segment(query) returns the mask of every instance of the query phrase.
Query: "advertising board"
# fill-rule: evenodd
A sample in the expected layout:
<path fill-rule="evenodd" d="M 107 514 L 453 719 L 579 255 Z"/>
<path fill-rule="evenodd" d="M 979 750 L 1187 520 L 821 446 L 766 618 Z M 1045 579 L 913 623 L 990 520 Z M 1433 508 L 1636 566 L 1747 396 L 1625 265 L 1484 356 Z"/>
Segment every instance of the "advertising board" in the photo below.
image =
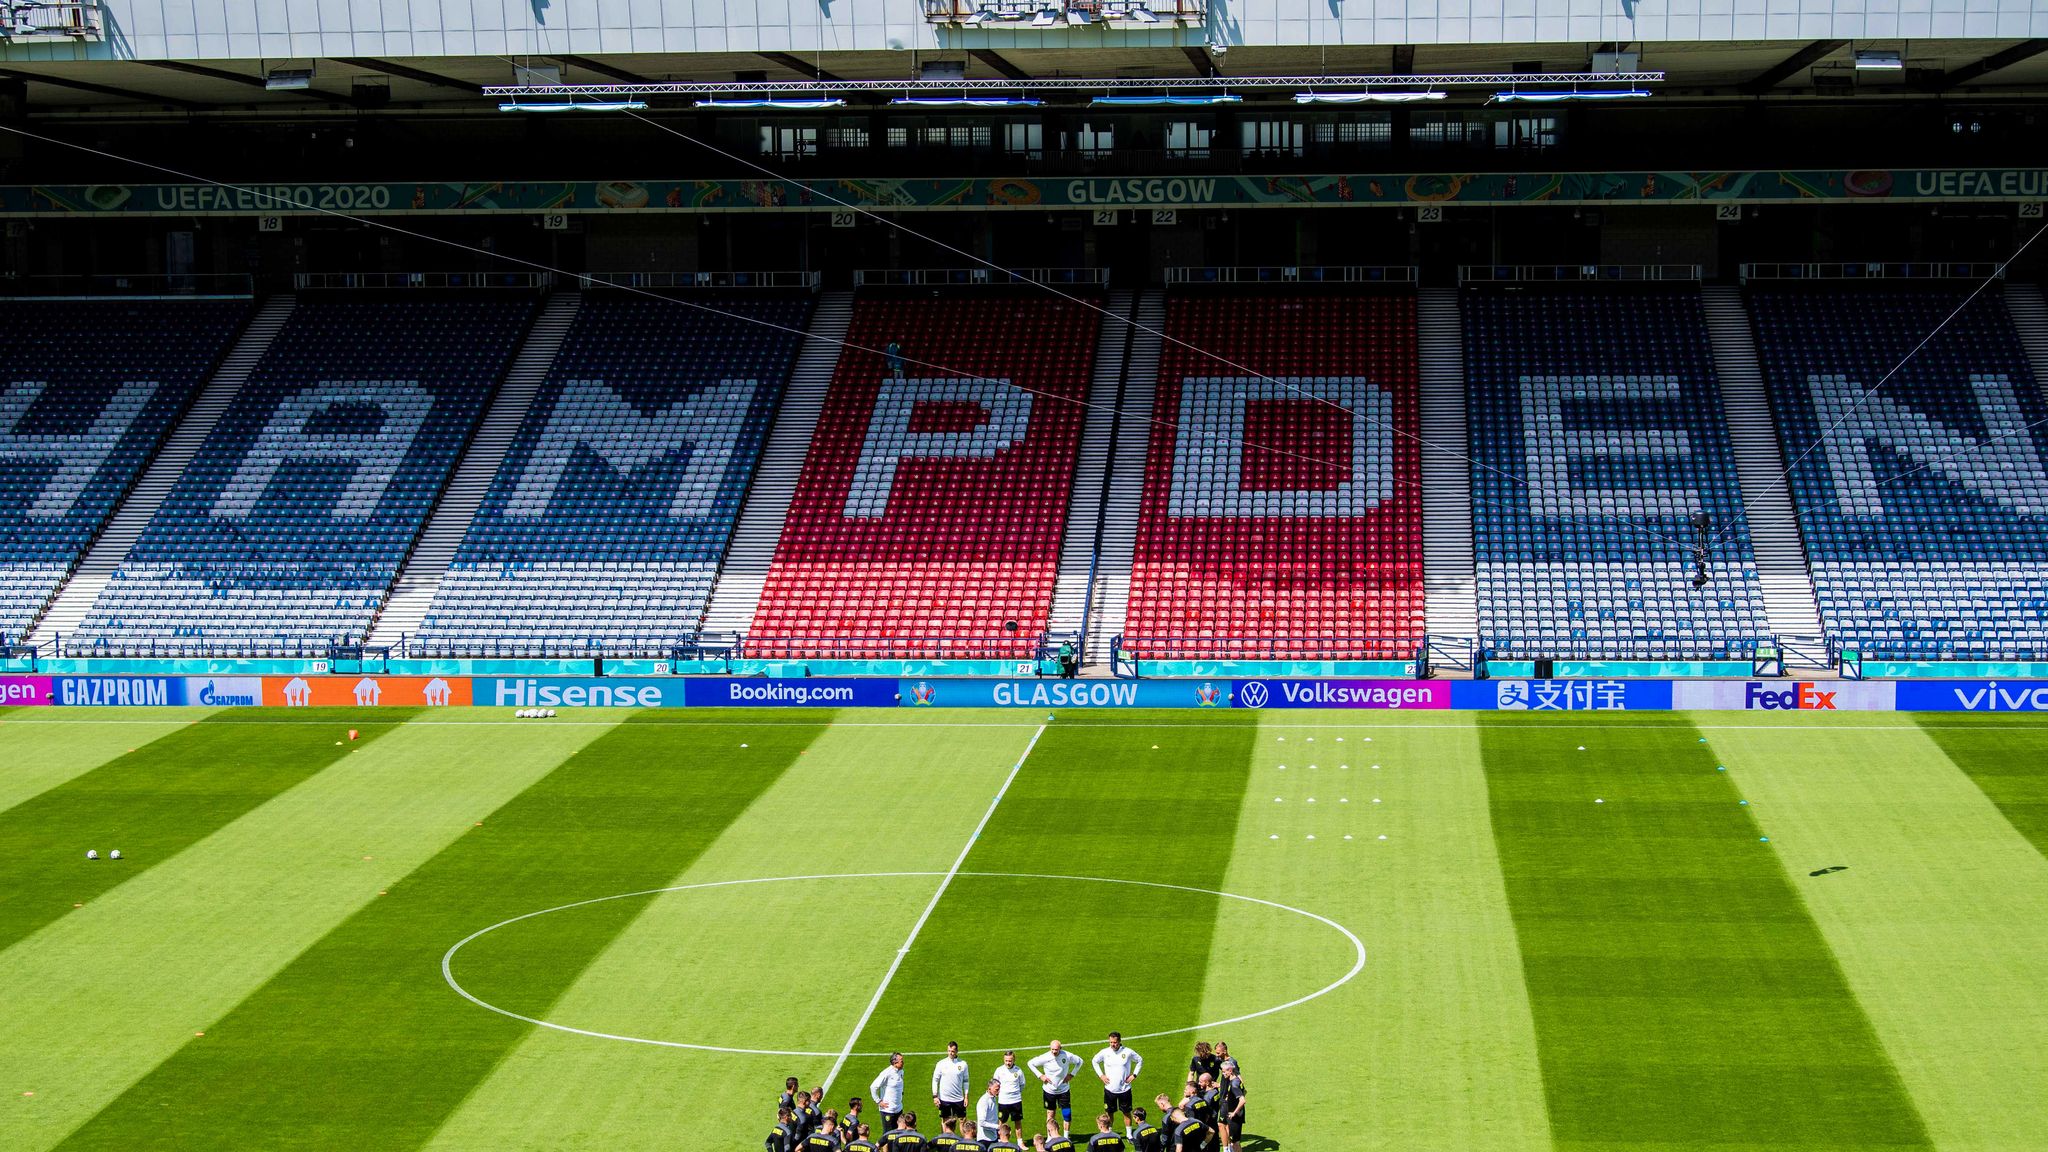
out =
<path fill-rule="evenodd" d="M 0 676 L 0 706 L 21 706 L 48 705 L 52 703 L 52 682 L 50 677 L 26 676 Z"/>
<path fill-rule="evenodd" d="M 512 678 L 480 678 L 473 679 L 473 704 L 478 705 L 522 708 L 543 707 L 682 707 L 685 703 L 685 681 L 672 679 Z"/>
<path fill-rule="evenodd" d="M 432 706 L 467 705 L 471 703 L 471 682 L 468 678 L 351 676 L 319 677 L 267 677 L 262 679 L 262 702 L 267 705 L 293 707 L 318 706 Z"/>
<path fill-rule="evenodd" d="M 1239 708 L 1424 709 L 1446 709 L 1452 706 L 1451 684 L 1437 681 L 1385 680 L 1258 679 L 1234 681 L 1232 689 L 1232 705 Z"/>
<path fill-rule="evenodd" d="M 262 679 L 258 677 L 187 677 L 185 683 L 186 701 L 192 705 L 229 707 L 258 706 L 263 705 Z"/>
<path fill-rule="evenodd" d="M 980 679 L 924 678 L 900 680 L 897 692 L 904 707 L 1147 708 L 1228 707 L 1228 682 L 1183 680 Z"/>
<path fill-rule="evenodd" d="M 152 706 L 183 705 L 188 703 L 185 678 L 158 676 L 60 676 L 52 678 L 52 697 L 55 704 L 69 706 Z"/>
<path fill-rule="evenodd" d="M 1977 680 L 1973 681 L 1896 681 L 1895 707 L 1900 711 L 2020 712 L 2048 711 L 2048 681 L 1996 681 Z"/>
<path fill-rule="evenodd" d="M 1669 710 L 1673 705 L 1673 684 L 1669 681 L 1639 680 L 1507 680 L 1453 682 L 1453 706 L 1461 710 L 1572 711 L 1619 710 Z"/>
<path fill-rule="evenodd" d="M 898 680 L 889 679 L 853 678 L 757 679 L 735 678 L 708 678 L 687 680 L 686 701 L 692 707 L 888 707 L 897 705 Z"/>
<path fill-rule="evenodd" d="M 1765 681 L 1686 681 L 1673 684 L 1673 707 L 1682 710 L 1825 711 L 1893 711 L 1896 685 L 1890 682 L 1835 681 L 1831 682 Z"/>

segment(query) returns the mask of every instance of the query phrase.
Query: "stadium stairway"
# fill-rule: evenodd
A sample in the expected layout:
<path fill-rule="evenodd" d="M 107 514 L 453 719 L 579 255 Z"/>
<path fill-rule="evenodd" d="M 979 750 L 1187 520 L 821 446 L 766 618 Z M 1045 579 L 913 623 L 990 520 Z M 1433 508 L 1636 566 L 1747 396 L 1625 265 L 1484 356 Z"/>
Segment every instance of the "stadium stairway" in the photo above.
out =
<path fill-rule="evenodd" d="M 1140 292 L 1135 299 L 1135 322 L 1125 357 L 1124 384 L 1113 430 L 1113 446 L 1104 479 L 1105 500 L 1098 532 L 1097 585 L 1085 659 L 1090 663 L 1108 663 L 1111 640 L 1123 632 L 1126 620 L 1147 453 L 1149 449 L 1163 335 L 1166 323 L 1164 295 L 1157 290 Z"/>
<path fill-rule="evenodd" d="M 65 636 L 75 630 L 174 486 L 297 306 L 295 296 L 284 294 L 269 298 L 258 310 L 97 537 L 27 638 L 36 645 Z"/>
<path fill-rule="evenodd" d="M 1473 640 L 1477 632 L 1477 618 L 1466 389 L 1460 311 L 1455 288 L 1421 289 L 1417 301 L 1417 345 L 1424 494 L 1424 569 L 1427 629 L 1432 637 Z"/>
<path fill-rule="evenodd" d="M 1730 285 L 1702 285 L 1702 307 L 1746 515 L 1768 627 L 1787 644 L 1787 661 L 1803 666 L 1825 666 L 1826 652 L 1808 560 L 1792 505 L 1790 484 L 1758 358 L 1750 318 L 1738 287 Z"/>
<path fill-rule="evenodd" d="M 528 333 L 407 558 L 367 641 L 370 646 L 396 645 L 419 628 L 542 382 L 546 377 L 581 306 L 581 293 L 565 292 L 550 296 Z"/>
<path fill-rule="evenodd" d="M 2004 286 L 2005 302 L 2036 378 L 2044 390 L 2048 390 L 2048 305 L 2040 286 L 2009 281 Z"/>
<path fill-rule="evenodd" d="M 1088 617 L 1095 614 L 1090 595 L 1090 578 L 1096 571 L 1101 539 L 1101 523 L 1107 498 L 1106 482 L 1117 416 L 1127 378 L 1127 355 L 1133 330 L 1129 323 L 1134 295 L 1126 290 L 1111 293 L 1106 307 L 1115 319 L 1105 318 L 1099 330 L 1096 357 L 1076 469 L 1064 528 L 1048 630 L 1055 638 L 1079 634 L 1085 657 Z"/>
<path fill-rule="evenodd" d="M 706 638 L 745 633 L 750 627 L 842 349 L 852 319 L 853 293 L 835 290 L 820 297 L 742 507 L 703 618 L 700 634 Z"/>

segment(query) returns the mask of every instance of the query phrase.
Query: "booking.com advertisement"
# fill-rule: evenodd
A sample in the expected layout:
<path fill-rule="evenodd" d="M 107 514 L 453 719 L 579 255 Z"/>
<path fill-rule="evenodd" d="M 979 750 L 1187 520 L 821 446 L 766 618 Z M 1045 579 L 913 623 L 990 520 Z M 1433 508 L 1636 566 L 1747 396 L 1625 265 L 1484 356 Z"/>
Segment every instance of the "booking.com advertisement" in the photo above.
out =
<path fill-rule="evenodd" d="M 859 678 L 749 679 L 733 678 L 688 679 L 685 694 L 686 705 L 693 707 L 888 707 L 897 705 L 898 681 L 893 679 Z"/>

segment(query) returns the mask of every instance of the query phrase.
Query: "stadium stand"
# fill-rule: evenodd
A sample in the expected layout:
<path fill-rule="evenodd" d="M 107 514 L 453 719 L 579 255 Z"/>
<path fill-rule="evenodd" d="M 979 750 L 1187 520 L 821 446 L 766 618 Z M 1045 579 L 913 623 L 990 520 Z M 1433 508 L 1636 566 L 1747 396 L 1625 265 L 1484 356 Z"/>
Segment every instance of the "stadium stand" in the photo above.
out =
<path fill-rule="evenodd" d="M 360 642 L 496 382 L 531 311 L 531 299 L 470 295 L 461 298 L 412 294 L 304 299 L 86 617 L 72 650 L 81 654 L 195 654 L 224 650 L 253 655 L 317 654 L 333 643 Z"/>
<path fill-rule="evenodd" d="M 246 300 L 10 301 L 6 334 L 0 341 L 0 639 L 23 637 L 228 345 L 250 308 Z"/>
<path fill-rule="evenodd" d="M 1831 640 L 1883 659 L 2038 658 L 2048 651 L 2048 474 L 2036 425 L 2048 417 L 2011 319 L 1994 291 L 1964 304 L 1964 288 L 1784 287 L 1752 287 L 1750 301 L 1825 627 Z M 1908 359 L 1906 354 L 1960 306 L 1953 320 Z"/>
<path fill-rule="evenodd" d="M 754 656 L 1030 658 L 1046 626 L 1097 331 L 1096 311 L 1045 295 L 990 288 L 963 295 L 897 294 L 858 297 L 849 334 L 746 642 Z M 893 381 L 879 350 L 894 340 L 910 361 L 903 381 Z"/>
<path fill-rule="evenodd" d="M 1123 645 L 1135 657 L 1410 659 L 1425 630 L 1413 296 L 1402 294 L 1304 293 L 1286 295 L 1200 294 L 1170 298 Z"/>
<path fill-rule="evenodd" d="M 663 300 L 594 296 L 585 302 L 426 616 L 417 647 L 428 654 L 597 654 L 663 656 L 696 638 L 705 603 L 805 323 L 810 301 L 805 297 L 689 298 L 733 316 Z"/>
<path fill-rule="evenodd" d="M 1502 658 L 1659 659 L 1744 658 L 1767 633 L 1764 610 L 1697 289 L 1638 286 L 1537 291 L 1470 289 L 1461 296 L 1469 389 L 1474 531 L 1481 644 Z M 1709 516 L 1708 584 L 1695 588 L 1695 513 Z"/>

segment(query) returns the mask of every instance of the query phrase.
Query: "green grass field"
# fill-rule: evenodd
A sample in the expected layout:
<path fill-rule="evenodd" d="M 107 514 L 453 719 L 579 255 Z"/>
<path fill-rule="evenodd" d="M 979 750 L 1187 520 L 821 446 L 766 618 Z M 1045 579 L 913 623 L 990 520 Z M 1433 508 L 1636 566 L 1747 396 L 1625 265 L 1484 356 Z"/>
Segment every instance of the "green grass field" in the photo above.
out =
<path fill-rule="evenodd" d="M 699 1150 L 758 1149 L 784 1075 L 861 1096 L 891 1049 L 907 1051 L 913 1108 L 939 1048 L 957 1038 L 977 1073 L 1057 1037 L 1087 1057 L 1117 1028 L 1147 1060 L 1140 1097 L 1176 1089 L 1194 1039 L 1225 1039 L 1245 1066 L 1254 1149 L 1331 1150 L 1911 1149 L 2041 1152 L 2048 1137 L 2048 724 L 2013 715 L 1158 713 L 585 711 L 537 722 L 492 709 L 340 711 L 14 709 L 0 722 L 0 1149 Z"/>

